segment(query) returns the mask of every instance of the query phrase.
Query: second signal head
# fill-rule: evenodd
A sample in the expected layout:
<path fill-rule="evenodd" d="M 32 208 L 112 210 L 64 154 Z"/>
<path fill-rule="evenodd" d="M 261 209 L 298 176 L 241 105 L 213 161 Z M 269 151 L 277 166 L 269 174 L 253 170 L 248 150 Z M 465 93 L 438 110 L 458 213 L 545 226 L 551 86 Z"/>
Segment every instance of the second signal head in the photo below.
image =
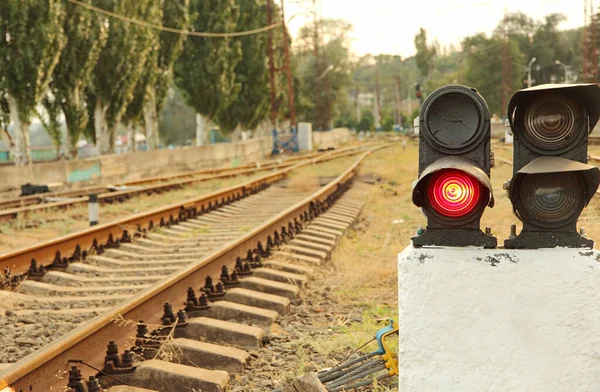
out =
<path fill-rule="evenodd" d="M 509 186 L 509 195 L 515 214 L 523 223 L 523 230 L 519 235 L 505 241 L 505 247 L 530 249 L 560 247 L 593 248 L 593 241 L 578 234 L 576 226 L 579 215 L 594 195 L 600 182 L 600 169 L 587 164 L 587 153 L 588 135 L 598 121 L 600 114 L 600 87 L 595 84 L 574 85 L 543 85 L 519 91 L 510 99 L 508 114 L 514 136 L 513 147 L 513 176 Z"/>
<path fill-rule="evenodd" d="M 419 177 L 413 189 L 413 203 L 422 209 L 428 220 L 427 230 L 413 239 L 413 246 L 477 246 L 492 247 L 496 246 L 496 238 L 483 233 L 479 228 L 481 216 L 486 206 L 493 206 L 492 188 L 489 177 L 490 173 L 490 116 L 486 103 L 476 90 L 465 86 L 449 85 L 434 91 L 425 101 L 421 108 L 419 119 Z"/>

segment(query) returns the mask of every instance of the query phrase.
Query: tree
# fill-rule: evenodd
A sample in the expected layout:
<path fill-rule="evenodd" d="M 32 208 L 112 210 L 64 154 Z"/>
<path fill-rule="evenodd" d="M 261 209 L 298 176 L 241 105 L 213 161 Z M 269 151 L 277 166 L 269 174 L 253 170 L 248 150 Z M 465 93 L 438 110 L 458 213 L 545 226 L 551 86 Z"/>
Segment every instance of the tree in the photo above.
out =
<path fill-rule="evenodd" d="M 14 147 L 11 136 L 8 131 L 8 126 L 10 122 L 10 116 L 8 102 L 6 99 L 6 93 L 3 91 L 1 83 L 0 85 L 0 134 L 5 145 L 7 149 L 12 150 Z"/>
<path fill-rule="evenodd" d="M 159 121 L 159 127 L 165 131 L 160 134 L 163 143 L 167 145 L 183 145 L 190 144 L 194 137 L 196 125 L 195 120 L 196 115 L 195 110 L 186 105 L 181 93 L 177 88 L 173 87 L 168 91 L 164 107 L 160 112 Z"/>
<path fill-rule="evenodd" d="M 488 38 L 484 33 L 480 33 L 463 40 L 463 48 L 466 58 L 466 67 L 465 78 L 466 84 L 479 90 L 486 101 L 491 113 L 502 113 L 507 109 L 502 107 L 502 77 L 503 43 L 501 38 L 494 37 Z M 515 91 L 521 88 L 524 63 L 522 54 L 517 41 L 510 39 L 510 52 L 512 63 L 512 90 Z"/>
<path fill-rule="evenodd" d="M 567 19 L 563 14 L 551 14 L 544 17 L 544 22 L 540 24 L 533 35 L 532 44 L 532 50 L 531 54 L 525 54 L 527 62 L 531 57 L 536 57 L 536 65 L 539 66 L 539 71 L 535 76 L 536 84 L 552 83 L 556 72 L 556 60 L 560 60 L 568 64 L 572 61 L 574 55 L 563 34 L 558 31 L 558 25 Z"/>
<path fill-rule="evenodd" d="M 135 134 L 137 126 L 141 119 L 142 114 L 147 103 L 156 96 L 155 91 L 159 75 L 158 63 L 160 43 L 159 36 L 159 32 L 155 30 L 148 31 L 146 46 L 151 48 L 146 58 L 142 73 L 135 86 L 133 92 L 133 96 L 126 107 L 122 120 L 127 129 L 128 151 L 134 151 L 136 146 Z M 163 11 L 161 7 L 162 0 L 150 0 L 147 6 L 146 13 L 143 20 L 156 25 L 160 25 L 163 18 Z M 152 142 L 154 147 L 156 137 L 151 131 Z M 156 108 L 156 102 L 154 98 L 151 104 Z"/>
<path fill-rule="evenodd" d="M 351 74 L 354 67 L 354 60 L 350 52 L 350 34 L 353 29 L 352 25 L 344 20 L 332 19 L 324 19 L 318 21 L 320 39 L 323 42 L 318 45 L 319 58 L 317 63 L 314 51 L 314 23 L 309 23 L 302 27 L 298 33 L 297 48 L 294 55 L 295 63 L 294 71 L 298 80 L 296 97 L 297 101 L 297 110 L 299 115 L 316 124 L 315 129 L 328 129 L 330 125 L 328 120 L 334 118 L 346 109 L 347 100 Z M 323 115 L 319 116 L 319 101 L 324 109 Z"/>
<path fill-rule="evenodd" d="M 414 41 L 415 47 L 417 52 L 416 57 L 417 64 L 422 76 L 427 79 L 433 68 L 435 58 L 437 53 L 435 45 L 428 44 L 427 39 L 427 34 L 425 29 L 421 27 L 419 31 L 415 36 Z"/>
<path fill-rule="evenodd" d="M 12 141 L 15 165 L 24 165 L 31 161 L 31 153 L 29 144 L 29 125 L 36 106 L 47 89 L 54 68 L 58 61 L 60 53 L 66 42 L 62 26 L 64 15 L 63 2 L 59 0 L 1 0 L 0 5 L 0 75 L 1 90 L 5 91 L 10 115 L 15 131 Z"/>
<path fill-rule="evenodd" d="M 184 39 L 183 35 L 164 31 L 159 33 L 159 50 L 156 59 L 156 77 L 153 85 L 151 85 L 147 92 L 148 95 L 144 105 L 144 121 L 146 129 L 146 138 L 149 151 L 158 147 L 159 143 L 158 113 L 164 107 L 168 90 L 173 81 L 173 65 L 182 52 Z M 181 30 L 186 30 L 189 26 L 189 0 L 173 0 L 163 2 L 162 25 Z"/>
<path fill-rule="evenodd" d="M 56 156 L 59 157 L 62 143 L 62 126 L 60 120 L 59 120 L 61 109 L 60 103 L 55 95 L 49 94 L 43 98 L 41 103 L 46 112 L 46 117 L 42 114 L 38 114 L 38 116 L 41 121 L 43 126 L 50 137 L 54 146 L 56 152 Z"/>
<path fill-rule="evenodd" d="M 66 153 L 69 158 L 74 158 L 77 153 L 76 145 L 85 129 L 88 121 L 84 92 L 91 81 L 95 65 L 108 37 L 108 19 L 86 8 L 65 1 L 64 5 L 66 16 L 62 25 L 68 42 L 60 55 L 58 63 L 54 70 L 50 87 L 52 97 L 45 98 L 45 106 L 48 114 L 60 115 L 60 111 L 54 106 L 58 106 L 64 114 L 67 130 L 66 145 Z M 57 117 L 47 120 L 51 123 L 58 123 Z M 91 4 L 91 0 L 85 0 L 86 3 Z"/>
<path fill-rule="evenodd" d="M 233 131 L 239 126 L 246 129 L 255 129 L 265 118 L 269 110 L 269 94 L 268 90 L 269 80 L 269 74 L 267 64 L 267 32 L 239 38 L 241 46 L 242 56 L 235 68 L 235 82 L 240 88 L 237 98 L 225 109 L 218 114 L 216 121 L 224 133 L 229 133 Z M 267 25 L 265 9 L 266 2 L 271 0 L 238 0 L 238 5 L 240 12 L 240 17 L 237 24 L 239 30 L 251 30 Z"/>
<path fill-rule="evenodd" d="M 149 53 L 154 49 L 151 45 L 154 41 L 155 32 L 149 28 L 116 19 L 111 19 L 108 37 L 106 44 L 102 50 L 95 68 L 92 85 L 87 95 L 89 106 L 94 108 L 93 114 L 96 144 L 100 154 L 112 153 L 118 125 L 128 105 L 134 97 L 135 87 L 145 71 L 146 59 Z M 121 1 L 117 0 L 99 0 L 102 8 L 127 18 L 139 20 L 149 20 L 154 16 L 156 0 Z"/>
<path fill-rule="evenodd" d="M 240 41 L 234 38 L 206 37 L 189 36 L 185 39 L 183 52 L 174 65 L 175 83 L 181 90 L 188 105 L 196 110 L 197 131 L 196 144 L 201 145 L 205 143 L 206 131 L 211 121 L 235 99 L 240 89 L 239 83 L 236 82 L 235 67 L 242 57 Z M 191 31 L 229 32 L 235 31 L 239 14 L 238 8 L 234 4 L 233 0 L 190 0 Z"/>
<path fill-rule="evenodd" d="M 520 51 L 527 56 L 531 55 L 532 51 L 532 40 L 537 28 L 537 24 L 531 17 L 524 13 L 519 11 L 515 11 L 507 14 L 498 24 L 493 33 L 493 37 L 500 38 L 504 38 L 506 34 L 509 38 L 518 43 Z"/>
<path fill-rule="evenodd" d="M 366 131 L 372 130 L 374 125 L 375 120 L 373 114 L 370 110 L 364 110 L 361 114 L 361 118 L 358 127 L 359 130 Z"/>

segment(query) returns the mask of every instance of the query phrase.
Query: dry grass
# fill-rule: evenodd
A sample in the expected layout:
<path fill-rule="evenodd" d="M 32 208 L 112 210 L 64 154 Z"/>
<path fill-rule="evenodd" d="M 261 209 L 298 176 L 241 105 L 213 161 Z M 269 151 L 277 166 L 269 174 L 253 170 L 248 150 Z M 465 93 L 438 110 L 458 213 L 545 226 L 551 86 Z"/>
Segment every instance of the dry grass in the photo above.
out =
<path fill-rule="evenodd" d="M 288 186 L 298 192 L 315 192 L 321 186 L 320 179 L 330 179 L 336 177 L 349 167 L 357 158 L 357 156 L 349 156 L 335 159 L 321 163 L 308 165 L 293 171 L 289 176 L 289 182 Z"/>

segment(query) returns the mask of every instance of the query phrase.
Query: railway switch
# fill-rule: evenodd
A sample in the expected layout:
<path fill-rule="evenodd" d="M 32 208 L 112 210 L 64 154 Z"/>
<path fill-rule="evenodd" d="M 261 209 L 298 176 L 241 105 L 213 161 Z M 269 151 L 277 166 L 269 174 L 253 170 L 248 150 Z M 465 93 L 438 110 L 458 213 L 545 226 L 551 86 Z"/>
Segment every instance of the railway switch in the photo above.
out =
<path fill-rule="evenodd" d="M 594 242 L 578 233 L 576 226 L 579 216 L 596 192 L 600 182 L 600 168 L 588 164 L 588 136 L 600 118 L 600 86 L 595 84 L 555 85 L 548 84 L 517 91 L 510 100 L 507 113 L 513 134 L 513 175 L 508 187 L 508 193 L 515 213 L 524 225 L 519 234 L 505 241 L 505 248 L 526 249 L 563 247 L 572 248 L 593 248 Z"/>
<path fill-rule="evenodd" d="M 493 207 L 494 201 L 490 179 L 491 156 L 490 141 L 490 114 L 486 103 L 476 89 L 458 85 L 444 86 L 433 92 L 422 105 L 419 117 L 419 176 L 413 188 L 412 200 L 415 205 L 421 208 L 428 221 L 426 229 L 419 235 L 412 238 L 414 247 L 433 245 L 442 246 L 482 246 L 488 248 L 497 247 L 497 238 L 480 231 L 480 219 L 486 207 Z"/>

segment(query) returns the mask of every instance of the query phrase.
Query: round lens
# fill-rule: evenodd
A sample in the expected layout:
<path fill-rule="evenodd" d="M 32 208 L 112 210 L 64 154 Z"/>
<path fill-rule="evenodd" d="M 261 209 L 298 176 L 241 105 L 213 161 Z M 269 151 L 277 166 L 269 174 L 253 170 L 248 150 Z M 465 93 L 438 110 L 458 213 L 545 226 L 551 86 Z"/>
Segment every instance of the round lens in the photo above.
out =
<path fill-rule="evenodd" d="M 536 221 L 543 223 L 556 223 L 568 221 L 575 215 L 579 215 L 585 204 L 584 195 L 584 190 L 581 181 L 576 173 L 547 173 L 528 175 L 522 181 L 519 192 L 520 202 L 526 211 L 521 211 L 533 224 Z"/>
<path fill-rule="evenodd" d="M 445 217 L 454 218 L 464 217 L 473 211 L 479 204 L 482 195 L 480 183 L 475 179 L 469 175 L 463 172 L 455 170 L 444 170 L 434 173 L 430 180 L 428 189 L 429 203 L 435 211 Z"/>
<path fill-rule="evenodd" d="M 554 150 L 563 148 L 570 143 L 580 129 L 581 125 L 581 110 L 579 105 L 564 97 L 548 97 L 536 101 L 526 109 L 524 116 L 524 132 L 526 137 L 536 146 L 540 148 Z"/>
<path fill-rule="evenodd" d="M 426 112 L 426 119 L 430 134 L 438 143 L 445 147 L 452 148 L 457 148 L 462 147 L 470 142 L 476 135 L 482 121 L 480 110 L 475 101 L 466 95 L 458 93 L 449 93 L 441 96 L 434 101 Z"/>

